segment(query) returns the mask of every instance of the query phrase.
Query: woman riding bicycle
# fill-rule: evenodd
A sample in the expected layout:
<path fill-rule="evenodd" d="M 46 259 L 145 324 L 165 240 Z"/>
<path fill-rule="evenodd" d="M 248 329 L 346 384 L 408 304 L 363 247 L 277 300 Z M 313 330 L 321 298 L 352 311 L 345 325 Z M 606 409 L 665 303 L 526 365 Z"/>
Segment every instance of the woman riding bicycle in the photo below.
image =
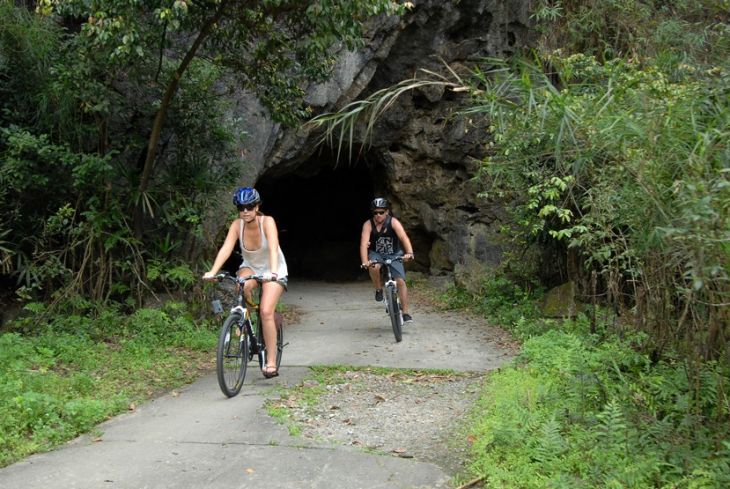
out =
<path fill-rule="evenodd" d="M 379 302 L 383 300 L 382 282 L 379 263 L 373 266 L 372 262 L 403 255 L 403 261 L 413 260 L 414 256 L 412 246 L 408 236 L 399 220 L 390 214 L 390 204 L 386 198 L 374 198 L 370 205 L 372 217 L 363 224 L 360 243 L 360 254 L 362 267 L 368 269 L 370 277 L 375 287 L 375 300 Z M 403 314 L 403 322 L 410 322 L 412 318 L 409 312 L 407 287 L 405 281 L 405 270 L 402 262 L 392 262 L 391 267 L 393 277 L 396 281 Z"/>
<path fill-rule="evenodd" d="M 275 319 L 276 305 L 287 287 L 288 271 L 284 255 L 279 245 L 278 230 L 274 219 L 260 212 L 261 199 L 259 193 L 252 187 L 240 187 L 233 193 L 233 202 L 238 208 L 240 217 L 232 222 L 225 240 L 218 253 L 211 270 L 204 274 L 203 279 L 212 280 L 231 254 L 237 241 L 240 245 L 243 261 L 238 270 L 238 276 L 262 275 L 264 278 L 259 306 L 259 316 L 263 329 L 267 361 L 261 373 L 267 378 L 275 377 L 279 374 L 276 366 L 277 352 L 276 345 L 277 337 Z M 258 286 L 258 281 L 250 280 L 245 283 L 244 291 L 247 302 L 251 302 L 251 294 L 253 289 Z"/>

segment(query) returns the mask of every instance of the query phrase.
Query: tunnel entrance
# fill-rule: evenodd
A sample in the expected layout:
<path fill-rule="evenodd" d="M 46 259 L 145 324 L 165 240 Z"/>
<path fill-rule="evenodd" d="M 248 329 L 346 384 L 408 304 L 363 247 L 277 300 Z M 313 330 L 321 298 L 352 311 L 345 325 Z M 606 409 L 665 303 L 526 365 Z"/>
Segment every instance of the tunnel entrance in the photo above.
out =
<path fill-rule="evenodd" d="M 366 277 L 366 273 L 359 269 L 359 240 L 363 223 L 369 216 L 369 203 L 380 189 L 374 182 L 384 181 L 374 177 L 371 164 L 366 161 L 335 164 L 334 158 L 318 154 L 288 174 L 264 173 L 255 185 L 262 197 L 261 211 L 275 218 L 279 231 L 281 247 L 286 257 L 290 276 L 314 280 L 341 281 L 350 281 Z"/>

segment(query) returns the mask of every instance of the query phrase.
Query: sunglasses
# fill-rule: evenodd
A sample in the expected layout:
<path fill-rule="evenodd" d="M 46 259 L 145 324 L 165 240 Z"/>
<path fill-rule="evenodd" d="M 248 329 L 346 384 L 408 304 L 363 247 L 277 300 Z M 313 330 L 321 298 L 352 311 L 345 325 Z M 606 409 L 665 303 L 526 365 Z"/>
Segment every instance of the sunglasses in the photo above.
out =
<path fill-rule="evenodd" d="M 373 211 L 373 215 L 381 215 L 386 214 L 387 211 Z"/>
<path fill-rule="evenodd" d="M 257 206 L 259 204 L 249 204 L 247 205 L 241 205 L 237 206 L 239 212 L 240 211 L 250 211 L 254 210 Z"/>

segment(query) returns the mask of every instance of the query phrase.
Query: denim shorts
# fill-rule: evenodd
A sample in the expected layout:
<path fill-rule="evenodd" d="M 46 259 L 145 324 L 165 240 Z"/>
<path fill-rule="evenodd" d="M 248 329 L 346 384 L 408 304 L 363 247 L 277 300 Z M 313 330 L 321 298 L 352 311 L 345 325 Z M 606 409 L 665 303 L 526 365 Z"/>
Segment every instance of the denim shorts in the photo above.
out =
<path fill-rule="evenodd" d="M 405 280 L 405 272 L 404 265 L 402 261 L 395 261 L 390 264 L 391 269 L 391 273 L 394 278 L 400 278 Z M 378 253 L 374 251 L 368 251 L 368 260 L 380 260 L 391 259 L 403 256 L 402 254 L 385 255 Z"/>

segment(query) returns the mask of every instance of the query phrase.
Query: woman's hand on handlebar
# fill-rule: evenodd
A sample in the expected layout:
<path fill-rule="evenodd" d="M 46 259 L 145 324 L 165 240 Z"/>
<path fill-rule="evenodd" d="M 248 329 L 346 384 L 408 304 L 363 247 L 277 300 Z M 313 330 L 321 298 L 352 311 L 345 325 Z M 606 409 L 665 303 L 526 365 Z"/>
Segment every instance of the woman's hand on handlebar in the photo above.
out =
<path fill-rule="evenodd" d="M 407 253 L 403 255 L 403 260 L 406 261 L 410 261 L 415 259 L 415 257 L 413 253 Z"/>
<path fill-rule="evenodd" d="M 220 273 L 222 272 L 214 273 L 208 270 L 202 277 L 203 280 L 210 281 L 219 281 L 227 277 L 232 278 L 226 273 Z"/>

